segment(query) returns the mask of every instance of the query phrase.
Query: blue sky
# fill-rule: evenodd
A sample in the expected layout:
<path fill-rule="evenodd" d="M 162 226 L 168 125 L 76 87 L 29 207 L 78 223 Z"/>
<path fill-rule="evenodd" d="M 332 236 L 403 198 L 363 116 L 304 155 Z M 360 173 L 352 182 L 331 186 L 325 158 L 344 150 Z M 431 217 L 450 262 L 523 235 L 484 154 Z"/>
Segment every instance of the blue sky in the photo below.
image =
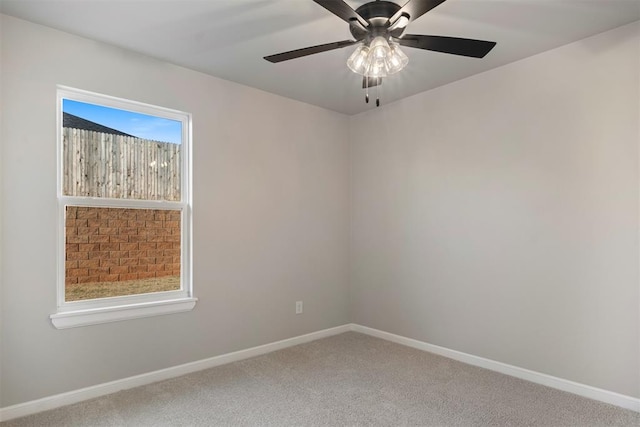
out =
<path fill-rule="evenodd" d="M 113 108 L 66 99 L 63 99 L 63 111 L 82 118 L 140 138 L 173 143 L 181 144 L 182 134 L 182 126 L 181 122 L 154 116 Z"/>

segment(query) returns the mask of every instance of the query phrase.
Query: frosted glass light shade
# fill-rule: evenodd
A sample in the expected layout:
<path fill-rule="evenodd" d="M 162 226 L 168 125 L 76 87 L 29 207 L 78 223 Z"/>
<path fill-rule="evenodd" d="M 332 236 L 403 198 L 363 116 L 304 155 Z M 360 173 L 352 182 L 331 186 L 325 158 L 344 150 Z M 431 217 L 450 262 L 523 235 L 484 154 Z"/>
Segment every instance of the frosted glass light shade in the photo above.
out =
<path fill-rule="evenodd" d="M 389 55 L 390 51 L 390 47 L 386 39 L 381 36 L 376 36 L 371 42 L 370 47 L 371 55 L 376 59 L 384 59 Z"/>
<path fill-rule="evenodd" d="M 385 58 L 385 64 L 386 70 L 388 74 L 393 74 L 398 72 L 404 68 L 408 64 L 409 58 L 400 49 L 398 43 L 391 43 L 389 55 Z"/>
<path fill-rule="evenodd" d="M 354 72 L 358 74 L 365 75 L 369 66 L 368 58 L 370 50 L 366 45 L 360 45 L 353 53 L 349 58 L 347 62 L 347 66 Z"/>
<path fill-rule="evenodd" d="M 374 58 L 370 66 L 366 75 L 368 77 L 376 78 L 383 77 L 387 77 L 387 71 L 384 58 Z"/>

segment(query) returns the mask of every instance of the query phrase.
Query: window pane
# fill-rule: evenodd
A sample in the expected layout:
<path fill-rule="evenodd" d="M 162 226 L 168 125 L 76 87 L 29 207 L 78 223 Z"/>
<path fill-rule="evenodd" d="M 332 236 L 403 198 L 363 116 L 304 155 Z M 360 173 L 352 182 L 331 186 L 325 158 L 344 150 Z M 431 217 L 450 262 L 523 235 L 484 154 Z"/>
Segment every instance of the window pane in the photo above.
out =
<path fill-rule="evenodd" d="M 181 240 L 181 210 L 113 208 L 76 206 L 65 206 L 65 301 L 72 301 L 174 290 L 180 290 Z"/>
<path fill-rule="evenodd" d="M 176 120 L 66 99 L 63 99 L 62 137 L 63 145 L 63 195 L 70 196 L 177 201 L 181 201 L 181 171 L 182 123 Z"/>

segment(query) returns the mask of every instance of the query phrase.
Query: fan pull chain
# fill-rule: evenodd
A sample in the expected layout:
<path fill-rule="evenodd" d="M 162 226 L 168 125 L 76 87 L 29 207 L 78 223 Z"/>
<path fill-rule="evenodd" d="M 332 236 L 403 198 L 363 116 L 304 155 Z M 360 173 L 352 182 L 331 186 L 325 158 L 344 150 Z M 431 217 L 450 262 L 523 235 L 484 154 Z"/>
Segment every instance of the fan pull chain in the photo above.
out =
<path fill-rule="evenodd" d="M 380 106 L 379 91 L 379 86 L 380 86 L 379 84 L 376 88 L 376 107 L 378 107 Z"/>
<path fill-rule="evenodd" d="M 368 76 L 365 76 L 365 87 L 366 85 L 365 91 L 366 89 L 365 96 L 365 102 L 368 103 L 369 103 L 369 80 Z"/>

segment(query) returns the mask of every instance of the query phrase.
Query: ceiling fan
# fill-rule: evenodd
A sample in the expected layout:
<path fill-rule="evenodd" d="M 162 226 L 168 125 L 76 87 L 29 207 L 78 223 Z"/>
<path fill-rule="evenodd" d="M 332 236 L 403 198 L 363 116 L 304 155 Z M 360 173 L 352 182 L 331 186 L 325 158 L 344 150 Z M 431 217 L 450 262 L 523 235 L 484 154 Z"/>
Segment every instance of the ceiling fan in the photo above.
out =
<path fill-rule="evenodd" d="M 482 58 L 495 46 L 496 42 L 445 36 L 404 34 L 408 24 L 447 0 L 409 0 L 402 6 L 389 1 L 377 0 L 362 5 L 355 10 L 342 0 L 312 0 L 348 23 L 350 31 L 355 40 L 344 40 L 290 51 L 264 57 L 268 61 L 276 63 L 345 47 L 361 43 L 346 63 L 353 72 L 363 75 L 363 89 L 382 85 L 382 79 L 401 70 L 408 62 L 408 57 L 400 50 L 401 46 L 477 58 Z M 368 90 L 365 100 L 369 103 Z M 379 107 L 379 98 L 375 103 Z"/>

